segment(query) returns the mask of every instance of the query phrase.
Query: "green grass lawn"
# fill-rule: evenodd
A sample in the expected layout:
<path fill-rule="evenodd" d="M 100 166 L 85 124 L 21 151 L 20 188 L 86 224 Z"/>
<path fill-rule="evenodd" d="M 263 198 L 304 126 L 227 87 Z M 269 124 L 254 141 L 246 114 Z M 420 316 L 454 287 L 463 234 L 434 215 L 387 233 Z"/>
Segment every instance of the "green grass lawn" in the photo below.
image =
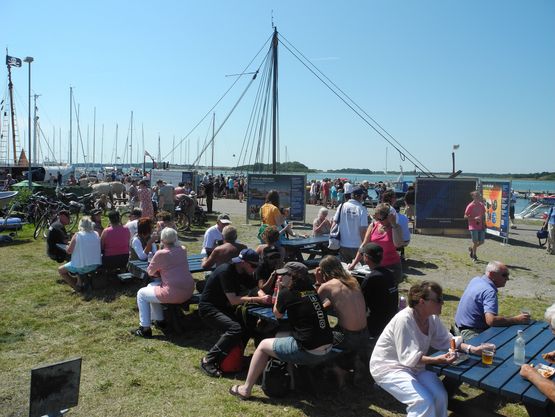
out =
<path fill-rule="evenodd" d="M 340 391 L 324 384 L 313 387 L 316 394 L 292 394 L 284 400 L 267 399 L 259 388 L 254 389 L 255 401 L 242 402 L 228 394 L 229 386 L 245 379 L 245 374 L 212 380 L 201 372 L 198 365 L 205 352 L 217 339 L 218 335 L 207 329 L 191 315 L 191 330 L 180 337 L 168 339 L 161 337 L 148 340 L 132 336 L 129 331 L 139 324 L 135 298 L 139 283 L 113 286 L 96 292 L 89 302 L 58 281 L 57 264 L 45 257 L 45 241 L 32 239 L 30 225 L 19 236 L 15 244 L 1 246 L 0 285 L 2 297 L 0 308 L 0 416 L 27 416 L 30 385 L 30 370 L 34 367 L 77 357 L 83 357 L 79 406 L 71 410 L 71 415 L 81 416 L 319 416 L 404 416 L 404 408 L 388 395 L 366 383 L 348 387 Z M 480 391 L 463 386 L 463 394 L 485 410 L 497 406 L 497 412 L 505 416 L 526 416 L 524 408 L 518 405 L 498 405 Z M 541 317 L 548 302 L 500 296 L 501 311 L 512 315 L 523 305 L 530 306 L 535 317 Z M 460 293 L 445 289 L 447 297 L 443 314 L 447 326 L 454 314 Z M 235 219 L 241 241 L 252 246 L 256 243 L 253 238 L 244 238 L 256 234 L 257 226 L 241 225 L 242 219 Z M 198 239 L 183 239 L 191 254 L 199 252 L 202 239 L 202 229 L 193 232 Z"/>

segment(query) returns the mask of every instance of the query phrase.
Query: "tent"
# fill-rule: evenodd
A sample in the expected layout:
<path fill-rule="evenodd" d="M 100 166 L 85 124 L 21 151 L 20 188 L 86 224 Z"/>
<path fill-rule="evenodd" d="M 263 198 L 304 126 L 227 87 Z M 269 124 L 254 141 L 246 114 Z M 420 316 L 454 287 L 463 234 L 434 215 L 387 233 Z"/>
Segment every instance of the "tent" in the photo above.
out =
<path fill-rule="evenodd" d="M 11 185 L 11 187 L 18 188 L 20 188 L 29 187 L 29 183 L 28 180 L 25 180 L 18 183 Z M 31 183 L 32 187 L 42 187 L 42 185 L 34 182 Z"/>

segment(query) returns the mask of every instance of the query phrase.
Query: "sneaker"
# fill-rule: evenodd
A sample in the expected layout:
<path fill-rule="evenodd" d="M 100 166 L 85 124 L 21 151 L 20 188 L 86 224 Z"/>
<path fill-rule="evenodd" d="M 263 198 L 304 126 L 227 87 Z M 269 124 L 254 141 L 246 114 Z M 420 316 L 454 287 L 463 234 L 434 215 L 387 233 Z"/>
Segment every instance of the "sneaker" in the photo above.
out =
<path fill-rule="evenodd" d="M 473 256 L 472 259 L 475 264 L 476 262 L 477 264 L 478 260 L 477 256 Z"/>
<path fill-rule="evenodd" d="M 140 337 L 147 338 L 151 338 L 152 336 L 152 332 L 151 328 L 141 327 L 140 327 L 135 330 L 130 332 L 134 335 Z"/>
<path fill-rule="evenodd" d="M 218 378 L 222 376 L 222 374 L 215 363 L 207 362 L 205 362 L 203 357 L 203 359 L 201 359 L 201 363 L 200 366 L 204 373 L 205 373 L 209 376 Z"/>
<path fill-rule="evenodd" d="M 474 257 L 472 249 L 472 247 L 469 247 L 468 249 L 470 258 L 473 259 Z"/>

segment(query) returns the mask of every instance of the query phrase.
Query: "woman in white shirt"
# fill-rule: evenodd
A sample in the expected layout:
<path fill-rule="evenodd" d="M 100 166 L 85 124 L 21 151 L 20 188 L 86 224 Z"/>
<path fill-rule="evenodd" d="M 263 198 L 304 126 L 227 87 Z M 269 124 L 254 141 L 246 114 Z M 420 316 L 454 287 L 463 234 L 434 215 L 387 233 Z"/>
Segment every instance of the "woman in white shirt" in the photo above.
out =
<path fill-rule="evenodd" d="M 101 265 L 101 248 L 99 235 L 94 229 L 94 224 L 88 216 L 84 216 L 80 221 L 79 226 L 79 230 L 72 238 L 67 249 L 67 253 L 71 255 L 71 261 L 59 267 L 58 271 L 63 280 L 69 284 L 75 291 L 80 291 L 83 284 L 79 275 L 94 271 Z M 77 274 L 77 278 L 70 276 L 69 273 Z"/>
<path fill-rule="evenodd" d="M 407 417 L 447 417 L 447 393 L 436 374 L 425 369 L 427 364 L 449 364 L 455 361 L 457 357 L 454 352 L 432 357 L 427 355 L 430 347 L 439 350 L 449 350 L 453 337 L 442 324 L 439 317 L 441 313 L 443 302 L 441 285 L 431 281 L 424 281 L 410 287 L 408 298 L 409 307 L 402 310 L 393 317 L 380 336 L 374 349 L 370 362 L 370 371 L 377 384 L 407 406 Z M 482 346 L 473 346 L 461 342 L 457 349 L 469 353 L 481 355 Z"/>
<path fill-rule="evenodd" d="M 131 242 L 130 253 L 129 260 L 142 260 L 144 261 L 148 259 L 148 254 L 152 252 L 153 255 L 157 251 L 155 242 L 159 239 L 159 235 L 155 233 L 152 233 L 152 222 L 150 218 L 139 218 L 137 229 L 137 233 L 133 238 Z"/>

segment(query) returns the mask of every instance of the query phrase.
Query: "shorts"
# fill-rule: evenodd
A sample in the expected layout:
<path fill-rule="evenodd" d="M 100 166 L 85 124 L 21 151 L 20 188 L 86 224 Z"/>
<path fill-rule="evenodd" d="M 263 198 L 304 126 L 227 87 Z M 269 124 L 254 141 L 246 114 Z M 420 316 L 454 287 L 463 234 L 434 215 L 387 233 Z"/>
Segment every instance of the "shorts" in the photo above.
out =
<path fill-rule="evenodd" d="M 285 362 L 303 365 L 314 365 L 322 362 L 328 359 L 329 354 L 331 351 L 326 354 L 320 355 L 312 354 L 301 348 L 292 336 L 275 338 L 273 344 L 273 350 L 278 359 Z"/>
<path fill-rule="evenodd" d="M 470 230 L 471 238 L 473 242 L 484 242 L 485 238 L 485 231 L 483 230 Z"/>
<path fill-rule="evenodd" d="M 70 263 L 72 262 L 69 262 L 62 266 L 71 273 L 76 274 L 85 274 L 93 271 L 97 269 L 100 265 L 91 265 L 83 267 L 75 267 Z"/>

